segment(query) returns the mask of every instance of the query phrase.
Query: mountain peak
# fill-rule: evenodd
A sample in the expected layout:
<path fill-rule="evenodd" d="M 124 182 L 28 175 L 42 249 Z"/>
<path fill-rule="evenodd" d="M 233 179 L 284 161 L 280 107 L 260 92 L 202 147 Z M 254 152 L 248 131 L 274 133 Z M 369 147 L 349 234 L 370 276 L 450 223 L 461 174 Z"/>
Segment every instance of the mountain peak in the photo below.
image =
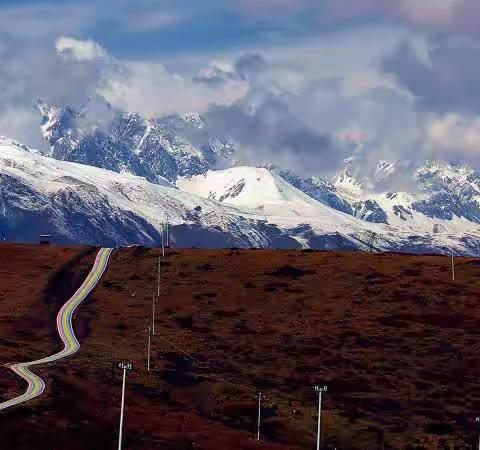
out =
<path fill-rule="evenodd" d="M 80 114 L 68 106 L 60 107 L 37 100 L 37 106 L 42 116 L 41 130 L 44 137 L 52 147 L 52 156 L 60 160 L 82 163 L 119 172 L 126 172 L 145 177 L 152 183 L 163 177 L 174 182 L 177 177 L 201 174 L 232 153 L 232 144 L 228 141 L 211 137 L 206 129 L 208 125 L 205 119 L 197 114 L 188 114 L 183 117 L 171 116 L 158 119 L 146 119 L 134 113 L 115 111 L 109 106 L 94 99 L 85 106 Z"/>

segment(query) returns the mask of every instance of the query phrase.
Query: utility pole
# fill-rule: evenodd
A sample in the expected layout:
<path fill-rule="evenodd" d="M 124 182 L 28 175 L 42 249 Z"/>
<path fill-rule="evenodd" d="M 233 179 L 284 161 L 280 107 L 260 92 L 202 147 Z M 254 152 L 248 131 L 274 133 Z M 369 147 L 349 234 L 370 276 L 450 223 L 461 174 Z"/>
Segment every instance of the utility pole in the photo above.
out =
<path fill-rule="evenodd" d="M 148 338 L 147 347 L 147 370 L 149 373 L 150 369 L 150 361 L 151 343 L 151 329 L 149 324 L 147 331 Z"/>
<path fill-rule="evenodd" d="M 317 450 L 320 450 L 321 440 L 321 423 L 322 401 L 322 394 L 323 392 L 327 392 L 328 388 L 327 386 L 322 386 L 316 385 L 315 387 L 315 391 L 318 392 L 319 397 L 318 404 L 318 414 L 317 435 Z"/>
<path fill-rule="evenodd" d="M 153 294 L 152 297 L 152 334 L 155 335 L 155 294 Z"/>
<path fill-rule="evenodd" d="M 122 441 L 123 425 L 124 409 L 125 397 L 126 375 L 126 370 L 132 370 L 133 366 L 132 363 L 128 363 L 120 362 L 118 365 L 119 368 L 123 370 L 122 396 L 121 399 L 121 411 L 120 418 L 119 431 L 118 450 L 122 450 Z"/>
<path fill-rule="evenodd" d="M 452 273 L 452 280 L 455 281 L 455 266 L 454 253 L 452 249 L 451 255 L 451 259 Z"/>
<path fill-rule="evenodd" d="M 168 217 L 167 215 L 166 228 L 166 240 L 167 248 L 169 248 L 169 224 Z"/>
<path fill-rule="evenodd" d="M 260 392 L 257 393 L 258 405 L 258 411 L 257 430 L 257 441 L 261 440 L 260 439 L 260 435 L 261 419 L 261 401 L 266 397 Z"/>
<path fill-rule="evenodd" d="M 477 428 L 479 423 L 480 425 L 480 417 L 476 417 L 475 422 L 476 420 L 477 426 Z M 478 443 L 478 450 L 480 450 L 480 434 L 479 432 Z"/>
<path fill-rule="evenodd" d="M 162 257 L 165 257 L 165 252 L 164 248 L 165 246 L 164 242 L 165 230 L 165 224 L 166 223 L 162 222 L 162 233 L 161 237 L 162 253 Z"/>
<path fill-rule="evenodd" d="M 158 264 L 157 279 L 157 301 L 158 301 L 160 293 L 160 287 L 161 269 L 161 259 L 159 256 L 158 260 Z"/>

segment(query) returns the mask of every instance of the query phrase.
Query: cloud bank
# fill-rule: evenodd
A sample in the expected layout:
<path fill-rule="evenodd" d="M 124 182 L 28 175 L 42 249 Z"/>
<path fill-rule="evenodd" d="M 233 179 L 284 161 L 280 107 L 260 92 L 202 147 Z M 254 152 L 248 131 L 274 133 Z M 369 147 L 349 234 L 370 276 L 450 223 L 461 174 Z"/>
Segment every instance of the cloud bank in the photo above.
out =
<path fill-rule="evenodd" d="M 92 0 L 81 5 L 40 3 L 28 6 L 0 7 L 0 83 L 7 88 L 0 91 L 0 133 L 36 147 L 44 145 L 39 132 L 39 116 L 33 105 L 37 96 L 50 103 L 81 108 L 90 105 L 84 120 L 91 128 L 109 120 L 111 110 L 88 99 L 100 99 L 117 109 L 152 117 L 195 112 L 206 115 L 211 129 L 220 136 L 231 136 L 240 146 L 239 159 L 245 163 L 263 164 L 274 163 L 290 167 L 303 175 L 330 175 L 343 166 L 345 158 L 350 158 L 373 189 L 385 189 L 376 182 L 378 160 L 394 160 L 411 173 L 429 158 L 479 165 L 480 123 L 480 100 L 477 85 L 480 74 L 479 3 L 471 0 L 363 0 L 258 0 L 212 1 L 205 10 L 230 21 L 229 46 L 236 42 L 235 51 L 212 49 L 211 40 L 223 25 L 211 20 L 212 35 L 202 24 L 198 3 L 141 0 L 137 5 L 121 0 L 113 11 Z M 192 63 L 184 70 L 173 70 L 175 58 L 162 59 L 144 54 L 120 55 L 110 47 L 123 49 L 121 53 L 132 53 L 134 48 L 165 48 L 178 36 L 178 52 L 199 48 Z M 378 41 L 400 27 L 404 36 L 401 42 L 382 46 Z M 382 23 L 383 31 L 363 27 L 363 21 Z M 104 29 L 117 32 L 114 42 L 100 32 Z M 264 45 L 256 40 L 260 35 L 273 45 Z M 196 43 L 194 37 L 203 32 L 206 38 Z M 310 38 L 302 44 L 296 38 L 306 35 Z M 357 41 L 368 35 L 368 43 Z M 141 38 L 144 46 L 135 46 Z"/>

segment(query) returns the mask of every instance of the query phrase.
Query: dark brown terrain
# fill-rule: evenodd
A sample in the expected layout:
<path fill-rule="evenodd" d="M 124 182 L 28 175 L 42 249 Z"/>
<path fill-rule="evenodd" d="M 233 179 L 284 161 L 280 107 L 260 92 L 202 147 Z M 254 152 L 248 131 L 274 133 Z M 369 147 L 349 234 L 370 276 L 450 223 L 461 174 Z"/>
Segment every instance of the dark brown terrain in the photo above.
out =
<path fill-rule="evenodd" d="M 324 448 L 350 449 L 415 448 L 471 448 L 476 438 L 475 416 L 480 413 L 480 260 L 469 258 L 457 259 L 457 281 L 452 281 L 448 257 L 387 254 L 254 250 L 169 250 L 162 268 L 160 297 L 157 306 L 156 335 L 152 337 L 152 371 L 146 372 L 146 324 L 150 315 L 159 251 L 140 248 L 116 250 L 102 283 L 75 313 L 74 327 L 82 347 L 78 354 L 37 371 L 47 384 L 46 394 L 28 404 L 0 413 L 0 443 L 11 449 L 95 449 L 116 448 L 122 373 L 113 367 L 119 361 L 133 361 L 135 369 L 128 373 L 124 449 L 314 449 L 316 425 L 316 398 L 313 387 L 317 382 L 330 387 L 324 402 Z M 35 359 L 58 350 L 61 344 L 55 330 L 55 314 L 85 276 L 93 262 L 96 249 L 2 245 L 0 249 L 0 363 Z M 7 399 L 24 389 L 23 382 L 2 366 L 0 370 L 0 396 Z M 255 441 L 256 411 L 255 394 L 259 389 L 266 394 L 261 443 Z"/>

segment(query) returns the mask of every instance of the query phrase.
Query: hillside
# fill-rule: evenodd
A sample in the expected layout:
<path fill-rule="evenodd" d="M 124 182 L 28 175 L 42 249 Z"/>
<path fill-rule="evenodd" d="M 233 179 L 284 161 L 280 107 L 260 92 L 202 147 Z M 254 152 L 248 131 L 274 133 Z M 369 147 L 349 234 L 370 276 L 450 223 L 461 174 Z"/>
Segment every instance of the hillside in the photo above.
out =
<path fill-rule="evenodd" d="M 53 352 L 58 346 L 55 324 L 56 315 L 65 298 L 72 294 L 79 284 L 93 262 L 95 249 L 86 247 L 54 247 L 30 245 L 18 245 L 1 243 L 0 248 L 0 345 L 1 352 L 0 375 L 0 394 L 2 399 L 16 395 L 21 388 L 19 380 L 11 371 L 3 367 L 4 363 L 25 360 L 32 360 L 37 356 Z"/>
<path fill-rule="evenodd" d="M 150 375 L 145 370 L 146 339 L 144 330 L 151 311 L 151 296 L 155 281 L 157 250 L 138 248 L 116 250 L 104 282 L 76 314 L 75 321 L 82 347 L 79 355 L 47 369 L 47 396 L 3 416 L 1 438 L 20 450 L 40 441 L 45 448 L 84 448 L 93 444 L 114 447 L 120 400 L 120 373 L 112 368 L 118 360 L 132 360 L 135 370 L 128 374 L 126 421 L 126 448 L 203 449 L 255 449 L 255 391 L 260 390 L 266 394 L 262 449 L 306 449 L 314 446 L 316 401 L 312 385 L 320 383 L 330 386 L 324 402 L 324 441 L 328 448 L 426 448 L 470 445 L 475 439 L 474 418 L 480 408 L 479 321 L 479 261 L 469 258 L 457 259 L 457 281 L 451 281 L 449 259 L 441 256 L 420 256 L 376 253 L 249 250 L 169 250 L 163 268 Z M 38 328 L 20 318 L 16 324 L 18 334 L 29 332 L 29 342 L 33 342 L 47 323 Z M 5 274 L 19 267 L 14 255 L 10 254 Z M 14 298 L 20 304 L 30 301 L 24 293 Z M 32 250 L 29 257 L 34 265 L 39 253 Z M 15 339 L 10 339 L 9 347 L 15 348 Z M 8 332 L 0 327 L 0 337 Z"/>

